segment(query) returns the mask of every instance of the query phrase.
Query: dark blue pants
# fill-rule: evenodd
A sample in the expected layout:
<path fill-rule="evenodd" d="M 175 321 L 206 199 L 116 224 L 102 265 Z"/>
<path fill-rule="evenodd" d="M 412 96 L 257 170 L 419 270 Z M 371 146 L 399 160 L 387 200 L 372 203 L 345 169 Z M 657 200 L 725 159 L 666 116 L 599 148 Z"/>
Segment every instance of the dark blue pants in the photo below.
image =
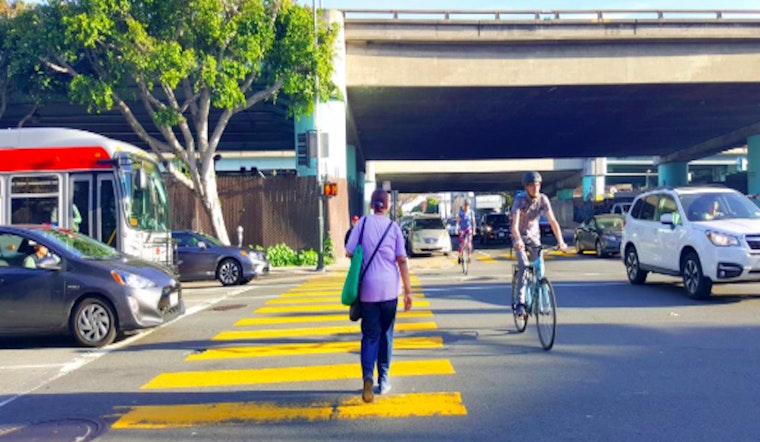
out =
<path fill-rule="evenodd" d="M 362 302 L 362 317 L 361 328 L 362 332 L 361 351 L 362 379 L 373 379 L 375 364 L 377 364 L 378 378 L 378 385 L 384 385 L 388 380 L 388 375 L 392 352 L 394 328 L 398 299 L 388 301 L 378 302 Z"/>

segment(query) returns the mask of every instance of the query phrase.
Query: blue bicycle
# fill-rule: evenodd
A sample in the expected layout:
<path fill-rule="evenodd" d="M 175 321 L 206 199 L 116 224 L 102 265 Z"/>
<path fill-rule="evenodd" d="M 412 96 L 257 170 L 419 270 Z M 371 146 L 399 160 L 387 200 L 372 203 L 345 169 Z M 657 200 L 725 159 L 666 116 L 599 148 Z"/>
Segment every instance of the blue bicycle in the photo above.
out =
<path fill-rule="evenodd" d="M 517 289 L 518 265 L 514 264 L 511 289 L 513 317 L 518 333 L 524 332 L 530 315 L 535 315 L 539 338 L 542 346 L 546 350 L 550 350 L 554 345 L 556 334 L 556 300 L 554 291 L 550 282 L 546 277 L 544 271 L 543 247 L 539 247 L 537 259 L 529 264 L 524 274 L 525 296 L 525 314 L 520 315 L 516 313 L 519 302 L 519 296 Z"/>

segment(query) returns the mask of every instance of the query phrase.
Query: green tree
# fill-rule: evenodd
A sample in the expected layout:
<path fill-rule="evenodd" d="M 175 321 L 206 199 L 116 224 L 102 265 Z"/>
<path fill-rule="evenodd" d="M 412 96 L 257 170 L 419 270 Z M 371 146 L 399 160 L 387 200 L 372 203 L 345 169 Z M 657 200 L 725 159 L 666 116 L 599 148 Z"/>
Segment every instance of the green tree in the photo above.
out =
<path fill-rule="evenodd" d="M 2 117 L 7 107 L 8 97 L 12 90 L 12 85 L 14 77 L 12 74 L 12 67 L 13 46 L 10 37 L 13 31 L 14 23 L 14 19 L 25 7 L 24 2 L 9 2 L 5 0 L 0 0 L 0 118 Z"/>
<path fill-rule="evenodd" d="M 439 211 L 439 203 L 437 199 L 433 196 L 428 196 L 427 199 L 427 203 L 425 213 L 432 214 L 437 214 Z"/>
<path fill-rule="evenodd" d="M 32 12 L 37 26 L 26 35 L 33 42 L 51 75 L 62 73 L 68 76 L 69 99 L 88 106 L 89 111 L 117 109 L 126 119 L 133 130 L 153 151 L 177 180 L 189 188 L 200 201 L 211 220 L 217 237 L 229 245 L 229 239 L 219 200 L 213 159 L 225 129 L 233 116 L 263 101 L 273 102 L 281 95 L 287 96 L 290 116 L 311 112 L 316 96 L 326 100 L 336 89 L 331 81 L 333 52 L 336 29 L 319 20 L 316 44 L 312 9 L 287 0 L 79 0 L 52 1 Z M 144 106 L 162 137 L 153 137 L 135 116 L 131 107 L 136 104 Z M 219 109 L 218 118 L 211 119 L 211 109 Z M 44 34 L 44 39 L 35 37 L 34 33 Z"/>

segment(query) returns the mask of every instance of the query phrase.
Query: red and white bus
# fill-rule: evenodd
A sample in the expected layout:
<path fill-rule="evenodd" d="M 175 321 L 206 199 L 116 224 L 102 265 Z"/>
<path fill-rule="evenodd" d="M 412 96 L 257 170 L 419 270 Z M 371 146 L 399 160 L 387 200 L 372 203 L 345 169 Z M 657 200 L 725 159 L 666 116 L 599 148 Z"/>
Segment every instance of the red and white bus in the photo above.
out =
<path fill-rule="evenodd" d="M 132 145 L 89 132 L 62 128 L 0 129 L 0 224 L 52 224 L 86 234 L 128 254 L 156 262 L 172 265 L 172 250 L 169 206 L 166 189 L 157 162 L 143 150 Z"/>

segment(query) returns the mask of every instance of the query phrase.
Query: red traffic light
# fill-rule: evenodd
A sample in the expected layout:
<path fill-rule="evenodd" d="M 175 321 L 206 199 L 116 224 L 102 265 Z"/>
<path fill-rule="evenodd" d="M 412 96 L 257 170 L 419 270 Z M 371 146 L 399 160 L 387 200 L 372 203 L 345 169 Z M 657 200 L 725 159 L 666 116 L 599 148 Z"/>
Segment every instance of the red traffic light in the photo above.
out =
<path fill-rule="evenodd" d="M 323 195 L 326 197 L 332 197 L 337 196 L 338 192 L 338 187 L 337 183 L 331 182 L 325 182 L 323 186 Z"/>

